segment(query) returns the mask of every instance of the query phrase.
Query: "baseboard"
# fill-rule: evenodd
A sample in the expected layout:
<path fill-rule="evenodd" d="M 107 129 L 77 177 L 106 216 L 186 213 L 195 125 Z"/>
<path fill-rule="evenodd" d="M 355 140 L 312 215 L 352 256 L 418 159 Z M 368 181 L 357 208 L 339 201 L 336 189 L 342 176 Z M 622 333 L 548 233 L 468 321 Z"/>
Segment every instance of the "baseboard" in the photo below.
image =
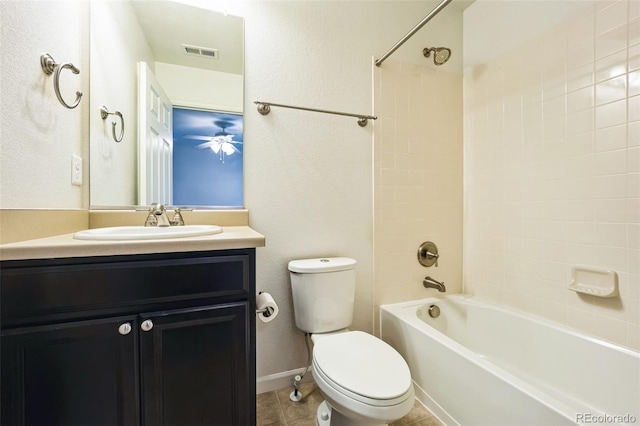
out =
<path fill-rule="evenodd" d="M 416 399 L 434 415 L 442 424 L 447 425 L 452 425 L 459 426 L 459 424 L 434 400 L 419 386 L 413 381 Z"/>
<path fill-rule="evenodd" d="M 259 394 L 289 387 L 293 390 L 294 377 L 304 371 L 304 368 L 282 372 L 260 377 L 258 377 L 256 381 L 257 389 L 257 394 Z M 313 380 L 310 367 L 301 382 L 303 383 L 314 381 Z"/>

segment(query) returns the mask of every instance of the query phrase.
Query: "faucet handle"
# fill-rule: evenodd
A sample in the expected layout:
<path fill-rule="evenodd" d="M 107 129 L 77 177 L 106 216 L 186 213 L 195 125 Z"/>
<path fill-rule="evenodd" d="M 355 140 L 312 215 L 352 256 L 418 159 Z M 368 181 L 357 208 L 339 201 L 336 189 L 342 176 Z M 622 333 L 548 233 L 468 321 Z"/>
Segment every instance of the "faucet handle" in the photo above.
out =
<path fill-rule="evenodd" d="M 438 267 L 438 262 L 439 254 L 435 253 L 431 253 L 431 252 L 427 250 L 425 254 L 425 257 L 428 259 L 435 259 L 435 267 Z"/>
<path fill-rule="evenodd" d="M 153 210 L 152 208 L 148 213 L 147 217 L 144 224 L 145 227 L 150 226 L 157 226 L 158 220 L 157 222 L 157 217 L 154 215 Z"/>
<path fill-rule="evenodd" d="M 181 213 L 181 209 L 179 208 L 175 208 L 175 213 L 170 223 L 173 226 L 184 226 L 185 224 L 183 217 Z"/>
<path fill-rule="evenodd" d="M 429 267 L 434 265 L 438 268 L 438 260 L 439 258 L 438 249 L 434 242 L 423 242 L 420 246 L 418 250 L 418 261 L 422 266 Z"/>

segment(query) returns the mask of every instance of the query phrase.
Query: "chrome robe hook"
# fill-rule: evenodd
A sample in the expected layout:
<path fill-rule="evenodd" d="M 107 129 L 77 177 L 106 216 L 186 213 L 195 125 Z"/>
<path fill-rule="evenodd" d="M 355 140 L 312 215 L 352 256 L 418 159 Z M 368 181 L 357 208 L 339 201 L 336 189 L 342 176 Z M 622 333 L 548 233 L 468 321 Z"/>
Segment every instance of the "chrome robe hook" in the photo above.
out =
<path fill-rule="evenodd" d="M 116 115 L 120 118 L 121 124 L 121 128 L 120 137 L 116 136 L 116 126 L 117 124 L 114 120 L 112 123 L 112 134 L 113 138 L 116 143 L 120 143 L 122 141 L 124 134 L 124 119 L 121 111 L 109 112 L 107 106 L 102 106 L 100 110 L 101 117 L 104 121 L 109 115 Z"/>
<path fill-rule="evenodd" d="M 54 59 L 48 54 L 42 54 L 40 58 L 41 67 L 46 74 L 49 75 L 53 74 L 54 78 L 54 91 L 60 103 L 68 109 L 74 109 L 79 105 L 82 96 L 82 92 L 76 90 L 76 98 L 73 104 L 70 105 L 66 103 L 61 94 L 59 85 L 60 73 L 63 69 L 70 69 L 72 73 L 79 74 L 80 71 L 71 63 L 56 64 Z"/>

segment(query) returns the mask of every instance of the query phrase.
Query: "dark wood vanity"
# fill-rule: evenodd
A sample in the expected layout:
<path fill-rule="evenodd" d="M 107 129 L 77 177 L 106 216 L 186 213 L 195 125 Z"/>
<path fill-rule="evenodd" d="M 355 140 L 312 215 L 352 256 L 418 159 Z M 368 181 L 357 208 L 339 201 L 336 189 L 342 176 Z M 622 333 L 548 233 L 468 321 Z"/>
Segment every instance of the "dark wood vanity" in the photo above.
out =
<path fill-rule="evenodd" d="M 255 248 L 42 259 L 8 260 L 0 263 L 1 285 L 1 403 L 0 424 L 5 425 L 149 425 L 255 425 Z"/>

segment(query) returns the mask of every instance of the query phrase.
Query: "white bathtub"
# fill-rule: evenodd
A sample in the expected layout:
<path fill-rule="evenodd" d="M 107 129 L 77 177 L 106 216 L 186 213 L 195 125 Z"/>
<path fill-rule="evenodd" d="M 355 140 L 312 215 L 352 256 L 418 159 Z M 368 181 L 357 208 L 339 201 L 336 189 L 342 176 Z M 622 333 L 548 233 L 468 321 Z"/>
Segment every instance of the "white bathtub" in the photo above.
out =
<path fill-rule="evenodd" d="M 402 354 L 410 367 L 418 399 L 446 425 L 516 425 L 640 424 L 640 353 L 574 331 L 551 322 L 482 301 L 472 296 L 449 295 L 381 307 L 381 337 Z M 440 308 L 440 316 L 432 319 L 427 311 L 432 304 Z"/>

